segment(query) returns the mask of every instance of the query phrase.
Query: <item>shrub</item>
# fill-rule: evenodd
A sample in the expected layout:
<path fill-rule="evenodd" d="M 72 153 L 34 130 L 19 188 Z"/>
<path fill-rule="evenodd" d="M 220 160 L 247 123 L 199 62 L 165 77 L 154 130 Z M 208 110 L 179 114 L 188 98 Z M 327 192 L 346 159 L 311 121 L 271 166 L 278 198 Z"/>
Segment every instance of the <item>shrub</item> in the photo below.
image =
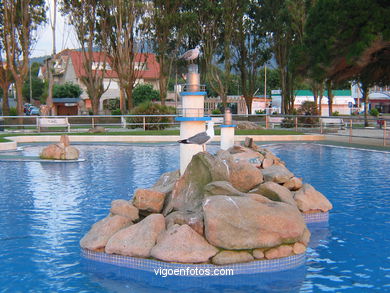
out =
<path fill-rule="evenodd" d="M 281 125 L 282 128 L 293 128 L 295 123 L 294 124 L 294 119 L 290 117 L 287 117 L 283 119 Z"/>
<path fill-rule="evenodd" d="M 222 114 L 221 110 L 217 108 L 217 109 L 212 110 L 212 114 L 216 115 L 221 114 Z"/>
<path fill-rule="evenodd" d="M 134 103 L 135 107 L 143 103 L 148 102 L 154 100 L 159 100 L 159 91 L 153 89 L 153 86 L 149 84 L 142 84 L 136 86 L 133 91 L 132 96 Z"/>
<path fill-rule="evenodd" d="M 266 114 L 266 110 L 256 110 L 255 113 L 258 114 Z"/>
<path fill-rule="evenodd" d="M 379 111 L 375 108 L 374 108 L 370 110 L 369 113 L 371 116 L 378 117 L 379 115 Z"/>
<path fill-rule="evenodd" d="M 17 116 L 17 109 L 14 107 L 10 107 L 9 116 Z"/>
<path fill-rule="evenodd" d="M 304 101 L 298 110 L 298 115 L 302 115 L 309 116 L 317 115 L 318 111 L 317 107 L 315 103 L 311 101 Z M 315 125 L 319 123 L 319 118 L 315 117 L 299 117 L 298 119 L 298 123 L 302 125 L 304 127 L 314 127 Z"/>
<path fill-rule="evenodd" d="M 82 90 L 79 85 L 71 83 L 72 82 L 68 82 L 64 84 L 55 84 L 53 88 L 53 98 L 78 98 L 82 95 Z"/>
<path fill-rule="evenodd" d="M 176 109 L 173 107 L 165 106 L 148 101 L 140 104 L 131 111 L 131 115 L 167 115 L 176 113 Z M 173 117 L 145 117 L 146 126 L 146 130 L 160 130 L 165 128 L 169 125 L 166 124 L 173 122 Z M 141 126 L 143 122 L 143 117 L 139 117 L 131 118 L 131 117 L 126 120 L 130 123 L 138 123 L 131 128 L 136 128 Z"/>
<path fill-rule="evenodd" d="M 121 115 L 121 110 L 119 109 L 115 109 L 111 111 L 111 115 Z"/>

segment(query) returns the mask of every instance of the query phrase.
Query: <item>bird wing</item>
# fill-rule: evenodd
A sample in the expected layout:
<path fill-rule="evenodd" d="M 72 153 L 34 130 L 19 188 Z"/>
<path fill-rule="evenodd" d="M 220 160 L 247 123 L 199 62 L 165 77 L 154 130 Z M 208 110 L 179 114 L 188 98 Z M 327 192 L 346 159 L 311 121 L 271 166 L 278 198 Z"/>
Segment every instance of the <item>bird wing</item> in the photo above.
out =
<path fill-rule="evenodd" d="M 210 136 L 205 132 L 201 132 L 187 139 L 187 142 L 191 144 L 198 144 L 200 145 L 206 143 L 210 138 Z"/>
<path fill-rule="evenodd" d="M 193 49 L 188 51 L 183 54 L 180 58 L 187 60 L 187 59 L 191 58 L 191 57 L 193 53 L 193 51 L 192 53 Z"/>

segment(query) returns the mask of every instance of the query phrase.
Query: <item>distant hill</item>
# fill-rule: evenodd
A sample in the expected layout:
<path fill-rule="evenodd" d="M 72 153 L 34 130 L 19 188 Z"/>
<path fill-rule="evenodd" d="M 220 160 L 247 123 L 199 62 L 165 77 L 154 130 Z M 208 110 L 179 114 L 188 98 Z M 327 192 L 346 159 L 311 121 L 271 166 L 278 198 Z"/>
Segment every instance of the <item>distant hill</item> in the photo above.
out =
<path fill-rule="evenodd" d="M 43 61 L 50 57 L 50 55 L 45 55 L 47 56 L 43 56 L 30 58 L 29 62 L 30 66 L 31 64 L 36 62 L 42 64 L 45 62 Z"/>

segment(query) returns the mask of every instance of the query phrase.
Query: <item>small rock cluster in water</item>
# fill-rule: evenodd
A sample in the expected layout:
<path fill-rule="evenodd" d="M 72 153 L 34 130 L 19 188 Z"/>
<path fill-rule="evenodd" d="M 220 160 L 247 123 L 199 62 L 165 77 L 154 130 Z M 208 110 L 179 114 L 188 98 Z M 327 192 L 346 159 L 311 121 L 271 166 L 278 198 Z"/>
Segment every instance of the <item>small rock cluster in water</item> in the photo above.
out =
<path fill-rule="evenodd" d="M 235 146 L 227 151 L 219 151 L 215 156 L 205 152 L 199 153 L 193 157 L 184 174 L 180 177 L 178 171 L 166 173 L 149 189 L 137 189 L 131 201 L 121 200 L 114 200 L 108 216 L 92 226 L 91 230 L 81 239 L 80 244 L 82 248 L 95 251 L 134 257 L 151 258 L 168 262 L 191 263 L 209 263 L 221 265 L 284 257 L 304 253 L 310 239 L 310 233 L 306 226 L 302 213 L 325 212 L 331 209 L 332 205 L 323 195 L 308 184 L 304 184 L 288 170 L 283 162 L 268 150 L 252 144 L 250 147 Z"/>
<path fill-rule="evenodd" d="M 77 160 L 79 157 L 79 150 L 76 148 L 70 145 L 69 137 L 66 135 L 61 135 L 60 142 L 55 144 L 51 144 L 44 148 L 41 153 L 40 156 L 41 159 L 60 160 Z"/>

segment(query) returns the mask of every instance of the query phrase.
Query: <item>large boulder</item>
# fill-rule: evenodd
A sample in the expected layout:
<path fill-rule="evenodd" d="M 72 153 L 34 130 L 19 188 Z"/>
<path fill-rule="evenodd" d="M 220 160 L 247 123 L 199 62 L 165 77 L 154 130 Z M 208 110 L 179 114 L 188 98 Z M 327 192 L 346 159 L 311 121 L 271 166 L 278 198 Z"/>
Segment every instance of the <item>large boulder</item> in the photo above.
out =
<path fill-rule="evenodd" d="M 205 186 L 205 194 L 208 195 L 238 195 L 243 196 L 246 194 L 242 192 L 241 192 L 232 186 L 230 182 L 224 181 L 215 181 L 210 183 Z"/>
<path fill-rule="evenodd" d="M 112 201 L 111 206 L 110 213 L 114 215 L 118 215 L 129 218 L 132 222 L 138 220 L 139 216 L 139 212 L 137 208 L 133 206 L 130 202 L 122 199 L 118 199 L 120 200 L 116 200 Z"/>
<path fill-rule="evenodd" d="M 159 179 L 153 186 L 151 189 L 157 191 L 164 193 L 167 195 L 172 192 L 175 185 L 177 181 L 180 177 L 180 173 L 179 170 L 175 170 L 177 171 L 168 172 L 161 175 Z"/>
<path fill-rule="evenodd" d="M 303 187 L 294 193 L 294 198 L 296 202 L 299 209 L 303 212 L 318 211 L 322 212 L 326 212 L 333 208 L 333 207 L 329 200 L 321 193 L 317 191 L 314 187 L 309 184 L 303 184 Z"/>
<path fill-rule="evenodd" d="M 233 159 L 233 161 L 237 163 L 240 162 L 246 162 L 251 164 L 258 168 L 261 167 L 262 162 L 264 158 L 264 156 L 258 152 L 254 151 L 251 149 L 238 146 L 234 146 L 228 150 L 232 155 Z"/>
<path fill-rule="evenodd" d="M 190 227 L 185 224 L 180 226 L 178 225 L 173 226 L 164 233 L 159 239 L 156 245 L 151 252 L 151 256 L 164 261 L 184 263 L 199 263 L 206 262 L 219 251 L 211 245 L 201 236 Z"/>
<path fill-rule="evenodd" d="M 120 230 L 132 224 L 131 220 L 127 217 L 117 215 L 109 216 L 94 224 L 90 230 L 80 241 L 80 245 L 82 248 L 97 251 L 101 251 L 106 245 L 109 239 L 116 233 Z"/>
<path fill-rule="evenodd" d="M 158 237 L 165 229 L 165 218 L 160 214 L 151 214 L 140 222 L 119 231 L 110 238 L 105 248 L 105 252 L 111 254 L 117 254 L 136 257 L 142 257 L 146 258 L 150 256 L 151 249 L 155 246 Z"/>
<path fill-rule="evenodd" d="M 185 224 L 189 225 L 191 228 L 199 234 L 202 235 L 204 234 L 203 213 L 202 211 L 195 212 L 175 211 L 166 216 L 165 220 L 167 229 L 168 229 L 176 224 L 182 225 Z"/>
<path fill-rule="evenodd" d="M 271 181 L 269 181 L 262 184 L 257 188 L 256 189 L 251 191 L 251 192 L 260 194 L 274 201 L 284 202 L 290 204 L 296 207 L 296 203 L 290 190 L 283 186 Z"/>
<path fill-rule="evenodd" d="M 302 188 L 303 185 L 302 180 L 296 177 L 292 177 L 294 178 L 288 179 L 290 180 L 286 182 L 282 185 L 292 191 L 295 191 L 301 188 Z"/>
<path fill-rule="evenodd" d="M 226 250 L 220 252 L 212 258 L 212 263 L 218 265 L 224 265 L 238 263 L 242 263 L 252 261 L 254 260 L 254 257 L 249 253 L 245 251 L 226 251 Z"/>
<path fill-rule="evenodd" d="M 150 189 L 138 189 L 135 191 L 133 203 L 135 207 L 142 211 L 146 211 L 150 213 L 157 213 L 161 212 L 162 209 L 164 204 L 165 197 L 165 193 L 157 191 Z"/>
<path fill-rule="evenodd" d="M 241 161 L 237 163 L 233 163 L 229 165 L 230 176 L 229 180 L 233 187 L 240 191 L 245 193 L 252 189 L 263 182 L 263 176 L 262 172 L 251 164 L 246 162 Z"/>
<path fill-rule="evenodd" d="M 64 143 L 56 143 L 58 144 L 53 144 L 49 145 L 43 149 L 40 155 L 41 160 L 42 159 L 61 160 L 77 160 L 79 157 L 79 150 L 76 148 L 72 146 L 67 146 L 66 147 Z"/>
<path fill-rule="evenodd" d="M 201 206 L 204 196 L 204 188 L 209 182 L 216 181 L 227 181 L 229 177 L 229 170 L 226 164 L 222 160 L 217 157 L 205 152 L 202 152 L 195 155 L 186 169 L 184 173 L 176 183 L 170 197 L 169 196 L 164 209 L 164 215 L 169 214 L 172 210 L 183 211 L 190 211 L 192 212 L 201 210 Z"/>
<path fill-rule="evenodd" d="M 277 183 L 282 184 L 289 181 L 291 179 L 290 178 L 294 177 L 294 174 L 288 170 L 285 166 L 281 165 L 277 165 L 275 164 L 263 170 L 262 171 L 264 177 L 264 181 L 272 181 Z"/>
<path fill-rule="evenodd" d="M 241 249 L 251 249 L 269 247 L 273 247 L 285 243 L 293 243 L 300 240 L 303 236 L 306 226 L 303 218 L 297 208 L 291 205 L 280 202 L 262 203 L 248 197 L 228 196 L 212 196 L 205 199 L 203 205 L 204 214 L 205 234 L 207 240 L 214 246 L 223 248 L 236 250 Z"/>

